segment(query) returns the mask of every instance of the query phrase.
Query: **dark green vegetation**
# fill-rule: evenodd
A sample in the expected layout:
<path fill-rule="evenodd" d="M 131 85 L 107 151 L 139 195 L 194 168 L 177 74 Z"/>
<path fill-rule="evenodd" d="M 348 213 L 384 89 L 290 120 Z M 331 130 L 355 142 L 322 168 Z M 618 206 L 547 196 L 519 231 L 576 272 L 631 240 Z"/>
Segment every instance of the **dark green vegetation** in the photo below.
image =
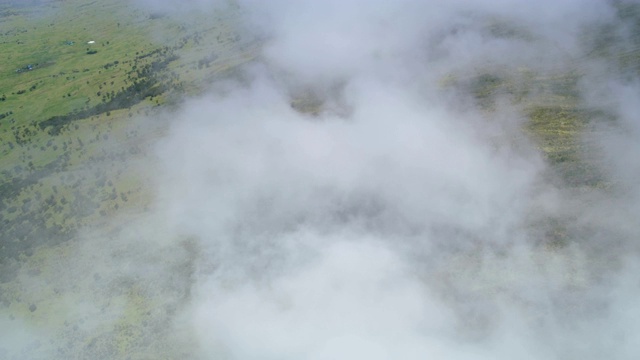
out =
<path fill-rule="evenodd" d="M 162 127 L 160 119 L 143 127 L 131 119 L 153 116 L 157 106 L 176 104 L 185 93 L 195 94 L 214 77 L 224 76 L 236 65 L 247 61 L 254 55 L 247 45 L 240 48 L 239 37 L 225 18 L 189 17 L 189 24 L 154 15 L 123 0 L 87 2 L 77 0 L 57 1 L 12 1 L 0 3 L 0 51 L 8 56 L 0 57 L 0 227 L 2 231 L 0 246 L 0 282 L 11 279 L 21 257 L 30 256 L 38 246 L 56 244 L 71 238 L 82 225 L 126 208 L 138 209 L 145 206 L 144 179 L 140 179 L 132 162 Z"/>

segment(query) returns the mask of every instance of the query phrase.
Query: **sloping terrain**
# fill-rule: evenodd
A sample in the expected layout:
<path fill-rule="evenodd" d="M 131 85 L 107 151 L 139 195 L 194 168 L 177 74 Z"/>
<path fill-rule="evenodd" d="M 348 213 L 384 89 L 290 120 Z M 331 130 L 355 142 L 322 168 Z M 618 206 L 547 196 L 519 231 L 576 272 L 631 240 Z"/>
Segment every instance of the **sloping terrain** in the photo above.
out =
<path fill-rule="evenodd" d="M 0 215 L 0 300 L 3 329 L 12 322 L 27 321 L 43 328 L 53 328 L 70 343 L 58 348 L 58 355 L 70 358 L 99 353 L 107 357 L 136 353 L 129 348 L 142 346 L 138 337 L 144 316 L 153 306 L 147 301 L 153 295 L 140 293 L 124 284 L 100 284 L 96 264 L 85 263 L 78 268 L 69 268 L 80 230 L 92 228 L 102 235 L 119 231 L 110 224 L 111 217 L 135 218 L 147 209 L 153 195 L 148 186 L 151 181 L 141 160 L 150 154 L 149 146 L 167 130 L 166 116 L 159 116 L 158 109 L 176 106 L 186 94 L 197 94 L 214 79 L 233 76 L 233 68 L 255 57 L 250 43 L 242 43 L 233 28 L 233 14 L 220 14 L 212 19 L 208 15 L 187 23 L 174 20 L 163 14 L 151 13 L 126 1 L 50 1 L 2 2 L 0 6 L 0 46 L 4 55 L 0 61 Z M 106 301 L 128 313 L 117 328 L 82 334 L 77 326 L 85 318 L 69 315 L 66 302 L 82 302 L 83 291 L 75 291 L 89 280 Z M 106 333 L 120 339 L 116 347 L 102 345 L 94 340 Z M 48 284 L 36 289 L 24 288 L 26 273 Z M 121 296 L 111 297 L 113 286 L 123 287 Z M 0 346 L 0 357 L 8 356 L 7 350 Z M 178 273 L 186 265 L 176 264 Z M 162 337 L 151 340 L 161 345 Z M 59 279 L 60 270 L 68 275 Z M 185 283 L 177 291 L 185 291 Z"/>
<path fill-rule="evenodd" d="M 22 254 L 31 254 L 34 247 L 45 243 L 52 245 L 71 238 L 80 226 L 112 214 L 121 207 L 143 208 L 149 194 L 145 194 L 131 164 L 149 141 L 158 136 L 164 125 L 161 119 L 140 125 L 135 119 L 153 116 L 156 107 L 179 102 L 185 94 L 198 92 L 199 85 L 209 77 L 220 76 L 234 66 L 251 58 L 251 53 L 241 50 L 226 18 L 185 25 L 131 6 L 126 0 L 89 3 L 44 1 L 31 3 L 4 3 L 2 13 L 2 52 L 10 55 L 1 63 L 2 118 L 0 122 L 0 166 L 2 170 L 0 181 L 0 219 L 3 223 L 2 264 L 7 268 Z M 2 276 L 11 277 L 8 268 Z"/>

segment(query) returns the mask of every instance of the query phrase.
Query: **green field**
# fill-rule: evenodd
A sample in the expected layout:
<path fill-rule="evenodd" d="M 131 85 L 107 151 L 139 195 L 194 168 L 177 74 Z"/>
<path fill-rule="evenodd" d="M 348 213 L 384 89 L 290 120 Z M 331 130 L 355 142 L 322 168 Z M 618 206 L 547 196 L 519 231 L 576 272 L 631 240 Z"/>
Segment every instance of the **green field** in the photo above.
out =
<path fill-rule="evenodd" d="M 233 25 L 234 14 L 190 14 L 188 23 L 133 7 L 128 0 L 92 1 L 43 1 L 0 1 L 0 51 L 7 56 L 0 57 L 0 309 L 2 319 L 27 319 L 34 326 L 54 328 L 64 337 L 84 338 L 67 324 L 83 321 L 83 317 L 73 318 L 58 297 L 84 296 L 73 289 L 88 281 L 83 277 L 71 276 L 63 282 L 53 277 L 45 281 L 59 285 L 35 291 L 24 287 L 18 270 L 29 268 L 44 279 L 60 271 L 79 230 L 91 225 L 103 236 L 114 231 L 108 219 L 120 213 L 132 218 L 145 211 L 152 198 L 139 160 L 146 156 L 147 147 L 166 130 L 167 123 L 157 110 L 179 104 L 186 95 L 197 95 L 215 79 L 234 76 L 234 68 L 255 58 L 255 45 L 240 38 Z M 68 356 L 99 354 L 110 357 L 136 354 L 142 347 L 141 328 L 154 318 L 146 314 L 157 307 L 175 306 L 154 297 L 143 289 L 129 288 L 108 300 L 109 304 L 123 309 L 124 315 L 113 328 L 105 328 L 67 348 L 57 350 Z M 166 346 L 161 337 L 151 340 L 159 350 Z M 117 343 L 100 344 L 106 336 Z M 29 311 L 32 303 L 38 303 L 38 311 Z M 75 269 L 78 275 L 93 270 Z M 178 273 L 183 264 L 175 264 Z M 164 356 L 176 358 L 168 351 Z"/>
<path fill-rule="evenodd" d="M 86 3 L 82 1 L 3 2 L 0 9 L 0 45 L 5 56 L 0 61 L 0 110 L 0 220 L 3 224 L 2 267 L 7 267 L 22 254 L 31 254 L 34 247 L 46 242 L 52 244 L 71 238 L 78 227 L 113 213 L 122 207 L 143 208 L 147 196 L 142 189 L 142 183 L 129 164 L 163 128 L 162 120 L 148 121 L 142 126 L 132 119 L 152 118 L 158 106 L 176 104 L 187 94 L 196 94 L 213 79 L 232 75 L 234 67 L 255 57 L 251 44 L 240 45 L 239 37 L 225 15 L 201 16 L 186 24 L 131 6 L 129 0 Z M 3 277 L 10 277 L 11 271 L 4 270 Z"/>

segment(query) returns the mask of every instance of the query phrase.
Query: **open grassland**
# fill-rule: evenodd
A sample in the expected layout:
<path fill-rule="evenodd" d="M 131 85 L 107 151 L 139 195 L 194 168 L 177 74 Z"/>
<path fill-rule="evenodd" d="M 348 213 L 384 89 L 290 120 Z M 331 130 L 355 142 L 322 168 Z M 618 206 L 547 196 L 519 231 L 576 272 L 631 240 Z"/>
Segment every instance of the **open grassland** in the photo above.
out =
<path fill-rule="evenodd" d="M 150 194 L 144 194 L 144 180 L 135 169 L 135 159 L 164 126 L 161 120 L 146 121 L 144 126 L 134 119 L 153 118 L 158 106 L 175 104 L 186 94 L 196 94 L 214 78 L 228 75 L 234 67 L 251 59 L 254 55 L 251 43 L 241 41 L 230 20 L 233 14 L 218 14 L 214 17 L 194 15 L 182 22 L 132 6 L 130 1 L 118 0 L 89 2 L 70 0 L 62 1 L 3 2 L 0 6 L 0 46 L 4 55 L 0 60 L 0 218 L 3 231 L 0 261 L 3 279 L 10 278 L 18 258 L 33 253 L 33 249 L 45 243 L 51 245 L 71 238 L 79 227 L 127 207 L 143 209 Z"/>
<path fill-rule="evenodd" d="M 144 347 L 165 348 L 162 335 L 149 338 L 142 329 L 166 327 L 167 318 L 175 311 L 176 304 L 162 300 L 155 292 L 157 288 L 133 285 L 123 276 L 122 283 L 102 283 L 98 262 L 79 264 L 81 268 L 67 268 L 79 245 L 76 235 L 89 224 L 99 232 L 88 237 L 113 238 L 108 219 L 120 213 L 133 218 L 145 210 L 151 199 L 141 158 L 148 155 L 148 146 L 164 132 L 167 124 L 157 110 L 178 104 L 185 95 L 198 95 L 212 80 L 234 75 L 234 68 L 255 57 L 255 44 L 239 36 L 234 27 L 234 14 L 191 14 L 182 21 L 135 7 L 128 0 L 88 1 L 0 1 L 0 52 L 6 56 L 0 57 L 0 311 L 3 320 L 28 322 L 43 329 L 56 329 L 62 342 L 74 345 L 58 347 L 58 354 L 69 357 L 100 355 L 106 357 L 147 356 Z M 81 309 L 86 288 L 92 288 L 103 308 L 120 309 L 111 326 L 90 330 L 79 325 L 89 320 Z M 187 282 L 175 289 L 175 278 L 164 286 L 180 293 L 188 290 Z M 188 269 L 189 264 L 173 264 L 177 278 Z M 49 284 L 40 288 L 23 286 L 37 279 Z M 127 254 L 100 254 L 95 261 L 106 255 L 122 257 Z M 61 272 L 68 274 L 63 280 L 52 275 Z M 156 358 L 180 356 L 168 352 Z M 78 312 L 68 307 L 75 302 Z"/>

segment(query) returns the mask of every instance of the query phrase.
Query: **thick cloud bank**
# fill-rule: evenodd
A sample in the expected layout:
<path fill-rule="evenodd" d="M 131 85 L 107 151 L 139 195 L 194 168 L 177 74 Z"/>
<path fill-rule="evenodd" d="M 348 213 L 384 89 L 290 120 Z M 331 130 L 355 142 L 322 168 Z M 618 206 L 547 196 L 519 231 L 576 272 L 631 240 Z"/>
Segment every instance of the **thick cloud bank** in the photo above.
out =
<path fill-rule="evenodd" d="M 585 54 L 585 30 L 616 21 L 614 6 L 600 0 L 538 3 L 511 1 L 453 2 L 401 1 L 298 1 L 240 2 L 250 20 L 246 28 L 264 38 L 262 62 L 248 70 L 251 81 L 187 104 L 168 137 L 159 147 L 165 175 L 159 182 L 167 218 L 181 235 L 196 238 L 203 251 L 183 326 L 194 329 L 204 358 L 257 359 L 415 358 L 476 359 L 565 359 L 636 358 L 637 309 L 632 300 L 639 292 L 633 273 L 636 263 L 635 185 L 624 177 L 634 166 L 633 153 L 620 144 L 633 144 L 637 136 L 602 130 L 599 151 L 620 161 L 604 166 L 610 182 L 626 186 L 607 190 L 566 188 L 525 131 L 526 115 L 506 97 L 491 110 L 482 109 L 470 94 L 445 85 L 448 77 L 470 78 L 485 71 L 518 73 L 523 68 L 539 74 L 559 74 L 590 65 L 597 76 L 618 84 L 621 78 Z M 592 105 L 623 103 L 610 106 L 635 129 L 634 104 L 616 96 L 629 93 L 616 89 Z M 603 85 L 586 74 L 580 82 L 585 101 Z M 570 233 L 564 246 L 550 244 L 558 226 Z M 296 96 L 313 98 L 311 112 L 295 107 Z M 636 86 L 627 84 L 621 87 L 633 92 Z"/>

